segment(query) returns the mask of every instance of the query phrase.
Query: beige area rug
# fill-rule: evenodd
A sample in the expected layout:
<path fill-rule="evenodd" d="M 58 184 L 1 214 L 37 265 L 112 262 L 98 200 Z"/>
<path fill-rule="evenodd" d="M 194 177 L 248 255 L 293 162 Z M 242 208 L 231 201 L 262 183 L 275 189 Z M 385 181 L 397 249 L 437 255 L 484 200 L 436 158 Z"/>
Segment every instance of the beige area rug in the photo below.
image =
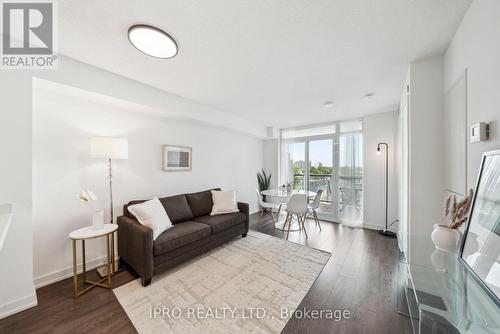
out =
<path fill-rule="evenodd" d="M 305 246 L 250 230 L 246 238 L 239 238 L 194 259 L 178 267 L 154 277 L 151 285 L 143 288 L 138 279 L 113 290 L 116 296 L 137 330 L 140 334 L 159 333 L 281 333 L 290 315 L 298 306 L 330 257 L 330 253 L 309 248 Z"/>

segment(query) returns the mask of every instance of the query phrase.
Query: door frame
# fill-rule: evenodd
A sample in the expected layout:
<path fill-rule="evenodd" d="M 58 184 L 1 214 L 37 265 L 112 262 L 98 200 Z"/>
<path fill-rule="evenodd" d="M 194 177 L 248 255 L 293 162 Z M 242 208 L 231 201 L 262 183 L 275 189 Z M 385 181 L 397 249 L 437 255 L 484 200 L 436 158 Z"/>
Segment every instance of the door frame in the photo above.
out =
<path fill-rule="evenodd" d="M 409 122 L 410 118 L 409 101 L 409 88 L 404 97 L 404 105 L 401 106 L 399 113 L 399 165 L 400 169 L 399 182 L 399 210 L 400 222 L 398 230 L 398 244 L 401 251 L 405 254 L 407 259 L 409 259 L 409 252 L 410 246 L 409 233 L 410 225 L 409 220 L 410 214 L 409 210 L 410 196 L 410 179 L 411 175 L 410 164 L 410 126 Z"/>

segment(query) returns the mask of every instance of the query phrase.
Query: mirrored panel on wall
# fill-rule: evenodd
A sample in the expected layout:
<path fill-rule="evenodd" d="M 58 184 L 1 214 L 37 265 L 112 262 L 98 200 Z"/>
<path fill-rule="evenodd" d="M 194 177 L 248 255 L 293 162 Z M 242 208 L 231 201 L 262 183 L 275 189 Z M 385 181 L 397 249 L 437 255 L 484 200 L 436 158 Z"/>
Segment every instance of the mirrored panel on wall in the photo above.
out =
<path fill-rule="evenodd" d="M 500 295 L 500 150 L 487 153 L 483 156 L 479 179 L 469 221 L 465 235 L 461 253 L 461 258 L 497 302 Z"/>

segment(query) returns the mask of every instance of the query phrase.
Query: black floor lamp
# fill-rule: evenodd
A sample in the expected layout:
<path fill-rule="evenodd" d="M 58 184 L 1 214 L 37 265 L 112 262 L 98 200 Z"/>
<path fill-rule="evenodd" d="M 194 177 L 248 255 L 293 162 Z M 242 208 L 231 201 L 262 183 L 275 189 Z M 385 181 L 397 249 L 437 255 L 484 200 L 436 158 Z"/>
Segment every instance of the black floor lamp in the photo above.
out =
<path fill-rule="evenodd" d="M 379 233 L 385 236 L 392 237 L 396 237 L 396 234 L 393 232 L 388 230 L 388 166 L 388 144 L 382 142 L 377 144 L 377 155 L 381 155 L 381 146 L 385 144 L 385 228 L 381 230 L 379 230 Z"/>

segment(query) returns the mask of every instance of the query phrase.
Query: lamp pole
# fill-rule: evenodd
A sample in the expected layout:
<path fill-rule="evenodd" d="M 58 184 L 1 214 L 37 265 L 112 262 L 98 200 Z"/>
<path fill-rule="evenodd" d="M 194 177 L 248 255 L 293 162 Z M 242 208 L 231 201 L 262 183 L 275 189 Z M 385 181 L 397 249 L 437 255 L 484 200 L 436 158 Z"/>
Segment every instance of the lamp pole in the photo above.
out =
<path fill-rule="evenodd" d="M 108 161 L 109 163 L 109 179 L 110 201 L 110 224 L 114 224 L 114 217 L 113 200 L 112 179 L 112 160 L 110 157 Z M 112 260 L 111 273 L 113 276 L 116 271 L 115 254 L 115 236 L 113 232 L 111 240 L 111 262 Z"/>
<path fill-rule="evenodd" d="M 113 200 L 112 181 L 112 160 L 110 157 L 108 161 L 109 167 L 109 182 L 110 200 L 110 223 L 113 224 L 114 222 L 114 217 Z"/>
<path fill-rule="evenodd" d="M 393 232 L 388 230 L 388 155 L 389 151 L 388 144 L 384 142 L 382 142 L 377 144 L 377 154 L 380 154 L 381 150 L 381 146 L 385 146 L 385 227 L 383 230 L 379 230 L 379 233 L 385 236 L 392 237 L 396 237 L 396 234 Z"/>
<path fill-rule="evenodd" d="M 109 200 L 110 216 L 109 220 L 110 224 L 114 224 L 114 215 L 113 198 L 112 179 L 113 175 L 112 166 L 112 159 L 128 159 L 128 141 L 122 138 L 104 137 L 90 137 L 90 156 L 93 158 L 105 158 L 108 162 L 109 191 L 110 195 Z M 111 268 L 111 274 L 116 273 L 115 254 L 115 234 L 113 233 L 111 238 L 110 257 L 112 263 Z M 102 267 L 98 269 L 99 274 L 104 277 L 108 274 L 105 271 L 108 267 Z"/>

